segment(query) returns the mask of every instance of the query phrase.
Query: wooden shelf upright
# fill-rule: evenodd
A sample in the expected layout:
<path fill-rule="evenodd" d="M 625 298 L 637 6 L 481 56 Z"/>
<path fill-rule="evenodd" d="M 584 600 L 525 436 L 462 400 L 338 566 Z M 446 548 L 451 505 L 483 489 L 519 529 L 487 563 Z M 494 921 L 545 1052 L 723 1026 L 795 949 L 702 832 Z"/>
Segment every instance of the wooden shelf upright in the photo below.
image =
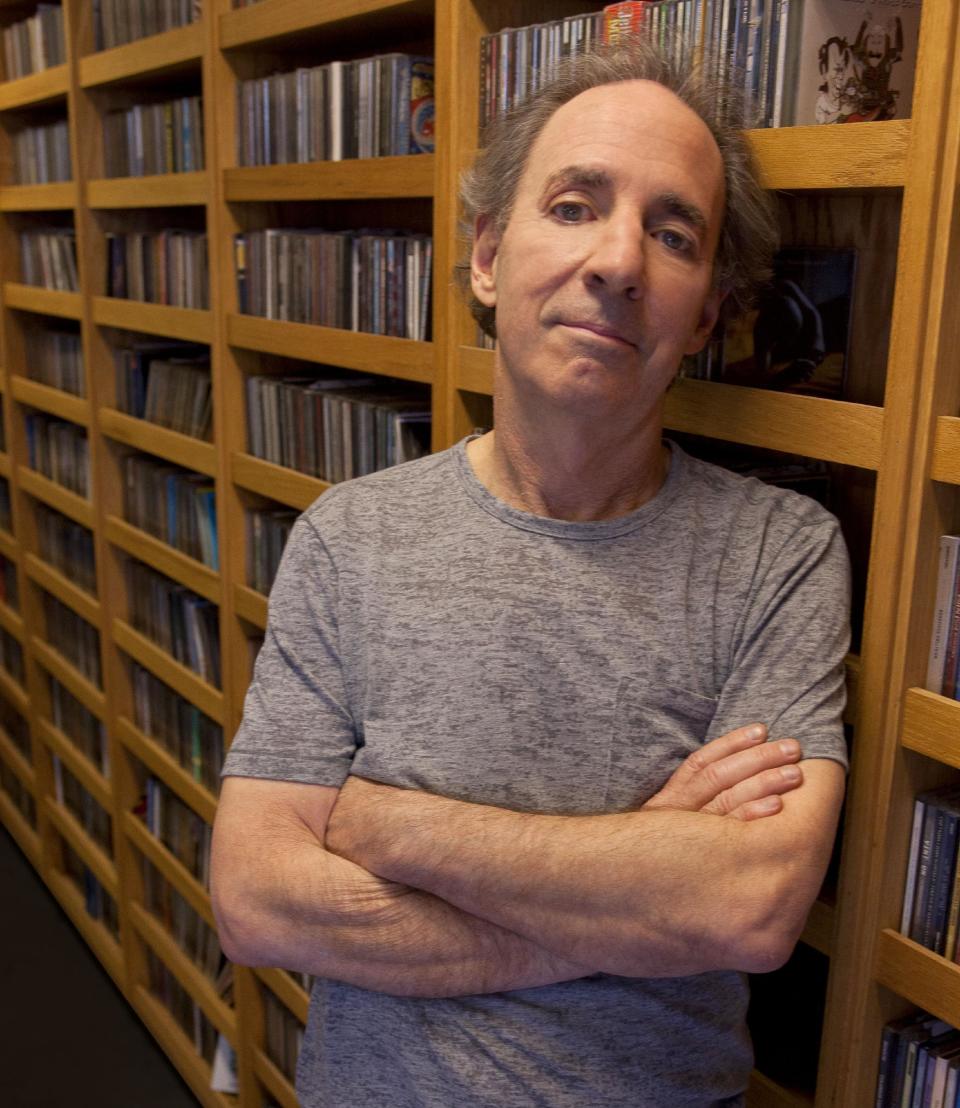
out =
<path fill-rule="evenodd" d="M 457 186 L 478 142 L 479 43 L 484 34 L 599 8 L 595 0 L 330 0 L 266 0 L 241 8 L 210 0 L 194 24 L 106 50 L 94 49 L 93 4 L 64 0 L 68 55 L 64 66 L 0 84 L 0 509 L 9 498 L 9 518 L 0 518 L 0 548 L 20 600 L 0 602 L 0 628 L 23 646 L 25 681 L 0 671 L 0 697 L 26 721 L 19 736 L 0 731 L 0 817 L 204 1106 L 296 1104 L 290 1081 L 266 1049 L 264 994 L 303 1021 L 307 994 L 282 970 L 237 971 L 230 1004 L 145 907 L 144 859 L 210 924 L 209 893 L 134 813 L 150 777 L 209 826 L 217 796 L 163 741 L 138 726 L 133 671 L 136 664 L 232 735 L 238 724 L 268 601 L 250 585 L 249 511 L 265 507 L 305 508 L 329 487 L 323 480 L 253 457 L 246 430 L 246 380 L 253 375 L 311 374 L 325 364 L 430 390 L 434 449 L 443 449 L 491 418 L 494 354 L 476 347 L 474 325 L 449 278 L 459 248 Z M 816 903 L 802 942 L 829 970 L 818 1057 L 799 1090 L 758 1069 L 749 1092 L 750 1108 L 846 1108 L 872 1103 L 883 1024 L 919 1005 L 960 1024 L 958 968 L 897 934 L 913 797 L 919 790 L 960 777 L 960 704 L 922 689 L 933 609 L 938 535 L 960 531 L 960 311 L 960 59 L 960 9 L 953 0 L 924 0 L 913 119 L 832 128 L 800 127 L 747 134 L 767 186 L 778 193 L 785 221 L 808 208 L 848 229 L 862 213 L 891 279 L 889 339 L 882 319 L 860 324 L 882 334 L 854 395 L 839 401 L 685 379 L 668 396 L 667 424 L 674 434 L 801 455 L 830 467 L 839 490 L 849 489 L 862 633 L 848 667 L 853 757 L 838 884 Z M 234 235 L 270 226 L 390 226 L 394 218 L 414 230 L 431 229 L 434 243 L 432 337 L 425 343 L 241 314 L 234 265 Z M 437 150 L 431 155 L 280 166 L 240 166 L 236 144 L 238 82 L 310 64 L 399 50 L 436 57 Z M 198 344 L 209 349 L 213 392 L 213 436 L 207 442 L 133 417 L 118 407 L 114 351 L 148 339 Z M 107 296 L 107 234 L 164 226 L 163 220 L 205 227 L 209 240 L 210 309 L 177 308 Z M 186 88 L 203 94 L 205 168 L 192 173 L 116 179 L 105 176 L 104 113 Z M 205 476 L 215 487 L 220 566 L 205 565 L 123 517 L 123 463 L 134 452 Z M 174 658 L 134 625 L 125 570 L 133 559 L 217 606 L 222 659 L 219 689 Z M 240 1089 L 237 1099 L 210 1090 L 210 1065 L 149 987 L 148 959 L 157 957 L 209 1021 L 237 1049 Z M 25 187 L 13 181 L 9 115 L 67 118 L 74 160 L 71 181 Z M 92 481 L 88 496 L 80 496 L 31 466 L 25 415 L 31 412 L 66 421 L 87 434 Z M 18 265 L 17 231 L 43 220 L 75 227 L 80 288 L 66 293 L 24 284 Z M 80 335 L 87 390 L 77 397 L 39 380 L 29 362 L 27 337 L 47 329 Z M 89 532 L 95 553 L 95 590 L 42 558 L 37 517 L 49 509 Z M 90 680 L 49 638 L 43 596 L 52 596 L 99 632 L 102 685 Z M 103 772 L 53 720 L 53 679 L 104 724 L 110 773 Z M 114 848 L 109 855 L 57 798 L 56 765 L 70 772 L 111 817 Z M 65 846 L 79 856 L 116 902 L 116 924 L 90 917 L 64 863 Z M 0 25 L 22 16 L 22 5 L 7 6 Z"/>

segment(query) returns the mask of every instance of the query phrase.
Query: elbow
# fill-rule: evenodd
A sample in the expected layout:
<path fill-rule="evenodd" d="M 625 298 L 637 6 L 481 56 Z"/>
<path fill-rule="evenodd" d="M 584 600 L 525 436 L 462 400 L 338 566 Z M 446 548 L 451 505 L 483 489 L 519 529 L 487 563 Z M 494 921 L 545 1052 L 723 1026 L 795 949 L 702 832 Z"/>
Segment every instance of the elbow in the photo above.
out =
<path fill-rule="evenodd" d="M 734 968 L 742 972 L 760 974 L 772 972 L 782 967 L 790 959 L 799 937 L 799 932 L 777 927 L 757 931 L 739 944 L 739 948 L 736 953 L 736 964 Z"/>
<path fill-rule="evenodd" d="M 217 880 L 214 872 L 211 887 L 211 904 L 222 951 L 231 962 L 248 966 L 265 964 L 259 951 L 260 945 L 257 940 L 257 931 L 250 907 L 254 899 L 250 891 L 228 886 L 224 882 Z"/>

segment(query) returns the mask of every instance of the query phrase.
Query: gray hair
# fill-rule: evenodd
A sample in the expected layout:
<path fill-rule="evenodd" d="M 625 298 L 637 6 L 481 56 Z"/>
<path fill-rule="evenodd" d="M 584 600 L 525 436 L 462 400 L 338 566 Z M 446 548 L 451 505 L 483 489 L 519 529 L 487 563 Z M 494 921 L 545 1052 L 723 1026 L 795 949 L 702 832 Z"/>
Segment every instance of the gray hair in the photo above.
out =
<path fill-rule="evenodd" d="M 461 177 L 461 198 L 468 239 L 478 216 L 490 217 L 499 233 L 506 227 L 529 153 L 545 124 L 561 106 L 591 88 L 636 79 L 652 80 L 672 92 L 704 122 L 716 142 L 723 161 L 726 192 L 724 216 L 714 264 L 714 286 L 726 291 L 723 316 L 734 317 L 749 307 L 760 284 L 769 278 L 771 259 L 779 234 L 771 200 L 760 184 L 752 156 L 741 129 L 745 118 L 742 98 L 735 88 L 708 75 L 702 68 L 677 60 L 677 50 L 663 50 L 640 36 L 626 45 L 600 49 L 562 62 L 555 78 L 532 96 L 487 125 L 474 166 Z M 455 276 L 468 297 L 472 313 L 486 333 L 495 337 L 495 309 L 483 305 L 470 294 L 470 255 L 457 262 Z"/>

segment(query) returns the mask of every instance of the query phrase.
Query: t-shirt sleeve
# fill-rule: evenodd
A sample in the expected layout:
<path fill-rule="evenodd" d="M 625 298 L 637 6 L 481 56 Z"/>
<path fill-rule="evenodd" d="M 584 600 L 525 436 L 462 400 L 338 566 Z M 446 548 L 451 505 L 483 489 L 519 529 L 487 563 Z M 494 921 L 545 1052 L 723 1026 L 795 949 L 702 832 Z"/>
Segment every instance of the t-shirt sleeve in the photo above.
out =
<path fill-rule="evenodd" d="M 357 746 L 356 734 L 346 695 L 338 645 L 336 568 L 314 524 L 303 515 L 293 527 L 270 595 L 268 625 L 245 702 L 243 720 L 224 763 L 223 775 L 249 776 L 339 787 L 345 780 Z"/>
<path fill-rule="evenodd" d="M 793 737 L 801 744 L 804 758 L 829 758 L 849 767 L 842 720 L 846 697 L 844 660 L 849 648 L 850 573 L 848 556 L 839 526 L 833 517 L 790 529 L 752 592 L 739 624 L 728 677 L 723 686 L 708 736 L 710 740 L 748 722 L 766 722 L 771 739 Z"/>

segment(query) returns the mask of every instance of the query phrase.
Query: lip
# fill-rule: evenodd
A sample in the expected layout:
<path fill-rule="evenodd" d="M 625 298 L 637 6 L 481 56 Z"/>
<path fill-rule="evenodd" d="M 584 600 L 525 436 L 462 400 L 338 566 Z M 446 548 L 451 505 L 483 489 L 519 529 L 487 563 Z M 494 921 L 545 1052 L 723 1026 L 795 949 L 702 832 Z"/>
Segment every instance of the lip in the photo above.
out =
<path fill-rule="evenodd" d="M 609 340 L 618 344 L 635 348 L 636 344 L 627 339 L 617 332 L 606 326 L 597 324 L 591 322 L 567 321 L 563 325 L 571 329 L 588 332 L 600 338 Z"/>

